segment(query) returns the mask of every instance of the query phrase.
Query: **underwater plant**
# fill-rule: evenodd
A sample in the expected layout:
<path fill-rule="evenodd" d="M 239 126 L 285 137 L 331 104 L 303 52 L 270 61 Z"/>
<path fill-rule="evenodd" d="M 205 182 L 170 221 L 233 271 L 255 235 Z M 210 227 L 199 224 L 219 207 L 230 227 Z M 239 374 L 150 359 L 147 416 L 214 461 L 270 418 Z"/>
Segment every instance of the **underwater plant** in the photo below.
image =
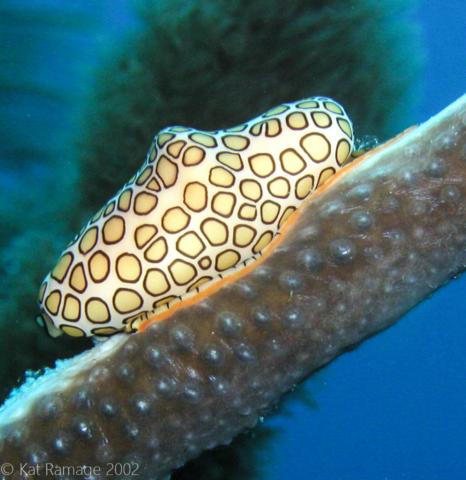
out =
<path fill-rule="evenodd" d="M 419 44 L 419 28 L 407 13 L 413 4 L 409 1 L 399 0 L 387 3 L 371 0 L 361 2 L 308 0 L 273 1 L 185 0 L 141 1 L 139 11 L 143 26 L 135 37 L 125 41 L 97 73 L 96 86 L 84 115 L 86 130 L 79 167 L 81 176 L 80 189 L 82 207 L 94 211 L 102 206 L 138 168 L 155 133 L 170 125 L 181 125 L 203 130 L 221 129 L 240 124 L 276 105 L 315 95 L 328 96 L 343 104 L 356 125 L 358 135 L 369 134 L 387 138 L 399 130 L 397 123 L 401 120 L 405 127 L 411 124 L 410 113 L 415 98 L 413 94 L 424 57 Z"/>

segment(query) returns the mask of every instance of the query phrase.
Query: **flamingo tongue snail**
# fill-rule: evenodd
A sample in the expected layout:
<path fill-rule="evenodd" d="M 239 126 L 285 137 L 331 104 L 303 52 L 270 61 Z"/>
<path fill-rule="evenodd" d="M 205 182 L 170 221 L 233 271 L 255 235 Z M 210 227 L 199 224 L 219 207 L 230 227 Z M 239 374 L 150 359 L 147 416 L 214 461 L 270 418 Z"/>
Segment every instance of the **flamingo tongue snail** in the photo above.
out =
<path fill-rule="evenodd" d="M 41 323 L 53 337 L 64 332 L 73 336 L 107 336 L 124 331 L 136 331 L 139 325 L 150 316 L 168 309 L 177 302 L 253 262 L 278 233 L 285 222 L 311 192 L 320 186 L 347 162 L 353 147 L 352 125 L 342 106 L 326 97 L 313 97 L 294 103 L 281 104 L 247 123 L 225 130 L 205 132 L 183 127 L 167 127 L 157 135 L 141 168 L 124 186 L 86 225 L 62 254 L 57 264 L 45 279 L 40 290 Z"/>

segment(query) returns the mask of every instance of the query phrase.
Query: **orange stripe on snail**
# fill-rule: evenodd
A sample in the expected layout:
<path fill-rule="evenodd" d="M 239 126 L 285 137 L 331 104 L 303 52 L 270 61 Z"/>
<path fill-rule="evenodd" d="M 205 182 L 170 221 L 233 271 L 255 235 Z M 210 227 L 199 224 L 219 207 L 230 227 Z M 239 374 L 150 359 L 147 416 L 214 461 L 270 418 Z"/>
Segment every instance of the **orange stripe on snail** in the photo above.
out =
<path fill-rule="evenodd" d="M 57 265 L 44 281 L 39 301 L 42 312 L 42 323 L 54 337 L 63 332 L 75 336 L 94 335 L 103 336 L 140 329 L 140 324 L 150 316 L 161 313 L 205 290 L 204 295 L 223 284 L 228 275 L 234 279 L 246 263 L 255 261 L 283 228 L 283 224 L 311 193 L 344 165 L 351 154 L 354 140 L 350 120 L 340 105 L 325 97 L 313 97 L 307 100 L 278 106 L 242 126 L 213 133 L 178 127 L 169 127 L 158 134 L 141 169 L 88 223 L 64 252 Z"/>

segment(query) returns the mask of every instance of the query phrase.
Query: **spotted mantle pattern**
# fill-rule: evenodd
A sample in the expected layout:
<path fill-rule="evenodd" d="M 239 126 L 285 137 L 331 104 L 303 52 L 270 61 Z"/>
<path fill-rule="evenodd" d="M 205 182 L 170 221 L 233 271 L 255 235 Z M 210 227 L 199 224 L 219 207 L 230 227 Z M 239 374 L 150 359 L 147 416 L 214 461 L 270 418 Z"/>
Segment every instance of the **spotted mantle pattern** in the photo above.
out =
<path fill-rule="evenodd" d="M 65 333 L 72 336 L 96 335 L 107 336 L 137 329 L 137 325 L 154 313 L 168 309 L 181 299 L 231 274 L 256 258 L 272 240 L 289 217 L 310 193 L 323 184 L 349 160 L 353 145 L 352 124 L 342 106 L 327 97 L 313 97 L 293 103 L 283 104 L 240 126 L 214 132 L 204 132 L 184 127 L 168 127 L 157 135 L 141 168 L 107 204 L 92 218 L 64 251 L 57 264 L 43 282 L 39 295 L 41 310 L 40 322 L 53 337 Z"/>

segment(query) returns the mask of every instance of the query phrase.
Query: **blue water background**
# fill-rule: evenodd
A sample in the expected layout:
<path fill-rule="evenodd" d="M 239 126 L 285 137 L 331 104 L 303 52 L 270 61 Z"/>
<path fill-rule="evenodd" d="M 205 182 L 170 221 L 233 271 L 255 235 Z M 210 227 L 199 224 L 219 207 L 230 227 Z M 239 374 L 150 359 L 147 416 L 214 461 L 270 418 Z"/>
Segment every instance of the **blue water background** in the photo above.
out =
<path fill-rule="evenodd" d="M 454 281 L 412 311 L 396 326 L 366 342 L 355 351 L 344 355 L 306 383 L 306 388 L 318 405 L 318 409 L 311 409 L 295 398 L 287 403 L 288 416 L 278 415 L 268 419 L 267 424 L 281 428 L 281 435 L 264 454 L 262 461 L 266 479 L 319 480 L 434 480 L 466 478 L 466 339 L 464 324 L 466 316 L 466 277 Z M 12 56 L 11 69 L 28 68 L 40 73 L 42 89 L 50 93 L 46 102 L 37 102 L 38 92 L 30 91 L 30 97 L 0 94 L 0 115 L 12 125 L 0 124 L 1 190 L 31 188 L 47 166 L 40 161 L 40 152 L 47 149 L 53 135 L 63 135 L 69 120 L 67 109 L 86 88 L 87 68 L 99 61 L 97 50 L 123 29 L 132 28 L 134 20 L 126 11 L 130 0 L 94 1 L 79 0 L 68 5 L 79 5 L 79 18 L 83 18 L 83 29 L 69 30 L 82 33 L 64 34 L 66 29 L 51 31 L 46 38 L 38 37 L 28 44 L 16 46 L 18 53 L 29 51 L 29 55 L 15 57 L 9 47 L 2 54 Z M 417 122 L 424 121 L 466 92 L 466 1 L 422 0 L 415 14 L 423 24 L 423 37 L 428 55 L 423 84 L 423 101 L 416 113 Z M 9 160 L 17 154 L 7 146 L 20 145 L 24 134 L 29 136 L 28 144 L 36 147 L 36 157 L 29 155 L 28 177 L 24 177 L 24 166 Z M 35 0 L 53 11 L 62 9 L 67 2 L 55 0 Z M 4 0 L 4 5 L 12 2 L 27 7 L 35 2 L 28 0 Z M 98 36 L 87 35 L 88 29 L 102 31 Z M 89 21 L 102 24 L 92 26 Z M 57 47 L 49 49 L 53 41 Z"/>

